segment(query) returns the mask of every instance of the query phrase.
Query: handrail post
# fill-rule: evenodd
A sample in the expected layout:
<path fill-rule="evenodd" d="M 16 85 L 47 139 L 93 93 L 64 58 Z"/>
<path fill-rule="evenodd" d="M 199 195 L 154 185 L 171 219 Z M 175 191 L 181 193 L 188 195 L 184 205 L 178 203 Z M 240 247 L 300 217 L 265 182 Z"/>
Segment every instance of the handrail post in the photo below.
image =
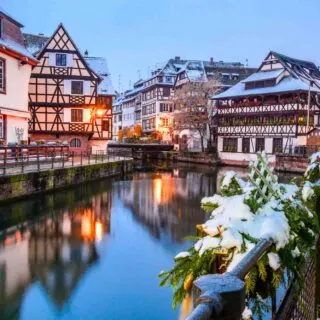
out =
<path fill-rule="evenodd" d="M 61 148 L 62 162 L 62 168 L 64 168 L 64 152 L 62 146 Z"/>
<path fill-rule="evenodd" d="M 83 162 L 82 155 L 82 150 L 80 153 L 80 164 L 82 167 Z"/>
<path fill-rule="evenodd" d="M 39 173 L 40 171 L 40 163 L 39 150 L 39 146 L 37 149 L 37 167 Z"/>
<path fill-rule="evenodd" d="M 6 170 L 7 158 L 7 148 L 5 147 L 4 161 L 3 174 L 5 175 L 6 174 Z"/>
<path fill-rule="evenodd" d="M 72 158 L 72 167 L 74 167 L 74 152 L 73 150 L 71 154 Z"/>

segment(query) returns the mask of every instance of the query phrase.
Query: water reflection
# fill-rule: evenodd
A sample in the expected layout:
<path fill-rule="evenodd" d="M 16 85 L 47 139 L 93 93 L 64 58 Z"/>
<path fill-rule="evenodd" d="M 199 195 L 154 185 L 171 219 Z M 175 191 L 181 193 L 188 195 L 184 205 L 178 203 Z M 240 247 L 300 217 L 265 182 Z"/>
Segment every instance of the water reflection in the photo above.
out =
<path fill-rule="evenodd" d="M 0 319 L 183 319 L 192 305 L 190 299 L 185 301 L 180 310 L 173 311 L 171 307 L 172 292 L 170 288 L 160 290 L 156 275 L 162 269 L 171 268 L 173 256 L 190 245 L 184 240 L 185 236 L 195 234 L 195 225 L 204 221 L 205 217 L 200 208 L 200 198 L 214 194 L 225 168 L 218 170 L 206 167 L 190 166 L 177 166 L 167 172 L 155 173 L 138 173 L 128 180 L 100 181 L 9 205 L 0 207 L 0 229 L 4 231 L 0 245 Z"/>

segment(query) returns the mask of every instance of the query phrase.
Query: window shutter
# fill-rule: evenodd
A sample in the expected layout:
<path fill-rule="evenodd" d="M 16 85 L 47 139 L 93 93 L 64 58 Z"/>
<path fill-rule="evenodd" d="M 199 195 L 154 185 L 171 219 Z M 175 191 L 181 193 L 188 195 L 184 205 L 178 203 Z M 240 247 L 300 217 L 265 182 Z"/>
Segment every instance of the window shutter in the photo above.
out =
<path fill-rule="evenodd" d="M 91 81 L 84 81 L 83 83 L 84 95 L 90 95 L 90 87 Z"/>
<path fill-rule="evenodd" d="M 49 66 L 55 66 L 56 64 L 56 54 L 51 52 L 49 54 Z"/>
<path fill-rule="evenodd" d="M 73 65 L 73 54 L 67 54 L 67 67 L 72 67 Z"/>
<path fill-rule="evenodd" d="M 64 94 L 70 95 L 71 93 L 71 80 L 64 80 Z"/>

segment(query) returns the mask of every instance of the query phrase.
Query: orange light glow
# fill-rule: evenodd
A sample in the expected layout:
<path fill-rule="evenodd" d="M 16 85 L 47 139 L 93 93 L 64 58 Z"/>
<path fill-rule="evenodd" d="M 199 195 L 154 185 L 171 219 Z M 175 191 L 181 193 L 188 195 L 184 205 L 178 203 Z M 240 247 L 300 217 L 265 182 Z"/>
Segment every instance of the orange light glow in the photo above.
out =
<path fill-rule="evenodd" d="M 104 110 L 99 110 L 101 109 L 97 110 L 96 114 L 98 115 L 96 116 L 102 116 L 104 114 Z"/>
<path fill-rule="evenodd" d="M 82 219 L 81 228 L 81 233 L 83 237 L 90 237 L 91 235 L 91 227 L 90 218 L 86 216 L 85 215 Z"/>
<path fill-rule="evenodd" d="M 155 201 L 159 204 L 161 203 L 162 189 L 162 179 L 160 178 L 158 179 L 154 179 L 153 182 L 153 190 Z"/>
<path fill-rule="evenodd" d="M 102 223 L 97 221 L 95 224 L 95 230 L 96 240 L 100 241 L 102 239 L 103 231 L 103 227 Z"/>

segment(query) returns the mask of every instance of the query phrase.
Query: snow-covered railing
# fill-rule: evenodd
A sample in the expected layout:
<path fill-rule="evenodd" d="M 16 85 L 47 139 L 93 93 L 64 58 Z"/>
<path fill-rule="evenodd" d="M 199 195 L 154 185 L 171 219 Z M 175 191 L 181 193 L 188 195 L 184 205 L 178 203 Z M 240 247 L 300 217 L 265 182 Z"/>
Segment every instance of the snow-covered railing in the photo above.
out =
<path fill-rule="evenodd" d="M 223 274 L 218 274 L 206 275 L 199 278 L 194 282 L 193 293 L 195 297 L 199 296 L 195 300 L 197 306 L 186 320 L 195 320 L 220 319 L 220 315 L 227 319 L 240 319 L 245 307 L 245 284 L 243 280 L 252 267 L 254 267 L 262 255 L 272 246 L 273 242 L 271 240 L 261 239 L 255 246 L 238 264 L 231 272 L 227 272 Z"/>

